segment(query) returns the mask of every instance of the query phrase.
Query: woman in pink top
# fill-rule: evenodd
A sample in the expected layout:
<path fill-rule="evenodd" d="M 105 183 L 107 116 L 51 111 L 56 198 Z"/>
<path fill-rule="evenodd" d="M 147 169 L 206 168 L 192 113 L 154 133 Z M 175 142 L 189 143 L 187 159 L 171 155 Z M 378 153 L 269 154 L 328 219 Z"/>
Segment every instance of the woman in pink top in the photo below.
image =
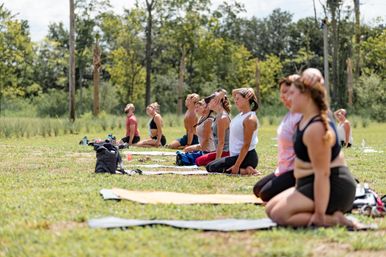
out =
<path fill-rule="evenodd" d="M 121 141 L 128 144 L 129 145 L 135 144 L 140 141 L 140 139 L 137 120 L 134 114 L 135 109 L 134 105 L 130 103 L 131 104 L 127 104 L 124 110 L 126 114 L 126 135 L 125 137 L 121 139 Z"/>
<path fill-rule="evenodd" d="M 293 136 L 296 129 L 296 125 L 300 120 L 301 114 L 288 112 L 284 117 L 277 130 L 278 148 L 278 165 L 275 171 L 258 181 L 253 190 L 255 195 L 266 202 L 279 193 L 291 187 L 295 186 L 295 179 L 293 174 L 294 168 L 295 155 L 293 145 Z M 288 99 L 287 94 L 290 86 L 293 81 L 299 77 L 298 75 L 292 75 L 280 80 L 279 84 L 280 94 L 280 99 L 286 108 L 290 110 L 291 103 Z"/>

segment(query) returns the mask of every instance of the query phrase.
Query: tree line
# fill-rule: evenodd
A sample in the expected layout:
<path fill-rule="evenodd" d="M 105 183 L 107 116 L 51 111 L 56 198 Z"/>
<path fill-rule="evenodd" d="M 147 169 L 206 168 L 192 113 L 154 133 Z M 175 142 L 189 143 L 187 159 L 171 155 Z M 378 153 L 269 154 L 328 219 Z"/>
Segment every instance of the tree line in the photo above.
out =
<path fill-rule="evenodd" d="M 384 21 L 378 20 L 372 25 L 360 24 L 358 0 L 354 0 L 351 5 L 343 5 L 343 1 L 335 0 L 321 1 L 325 10 L 321 14 L 294 21 L 293 14 L 277 8 L 265 18 L 245 17 L 245 7 L 236 1 L 231 3 L 225 1 L 215 9 L 211 9 L 211 0 L 140 0 L 130 9 L 125 9 L 121 16 L 113 12 L 108 0 L 75 0 L 75 57 L 76 111 L 78 115 L 88 112 L 98 113 L 92 101 L 99 95 L 100 110 L 117 114 L 127 102 L 133 102 L 139 110 L 153 100 L 161 104 L 162 112 L 182 112 L 184 96 L 192 91 L 204 96 L 221 87 L 229 91 L 238 87 L 254 87 L 258 92 L 264 113 L 279 107 L 277 82 L 280 77 L 301 71 L 307 67 L 315 67 L 323 71 L 323 35 L 321 27 L 322 18 L 328 20 L 328 41 L 331 107 L 343 107 L 359 114 L 368 115 L 380 121 L 386 120 L 386 115 L 382 110 L 385 101 L 386 51 L 386 31 Z M 69 75 L 69 30 L 61 23 L 50 23 L 46 37 L 38 43 L 31 42 L 28 21 L 16 19 L 4 6 L 0 4 L 0 111 L 22 108 L 29 104 L 37 109 L 37 116 L 62 116 L 68 113 Z M 93 93 L 95 80 L 101 81 L 100 90 Z"/>

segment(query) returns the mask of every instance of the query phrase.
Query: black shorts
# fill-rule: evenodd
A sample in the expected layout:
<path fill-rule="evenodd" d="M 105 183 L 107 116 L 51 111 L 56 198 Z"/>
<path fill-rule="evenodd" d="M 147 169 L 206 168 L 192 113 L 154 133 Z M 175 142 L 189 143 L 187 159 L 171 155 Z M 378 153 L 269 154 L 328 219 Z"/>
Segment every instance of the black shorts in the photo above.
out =
<path fill-rule="evenodd" d="M 330 179 L 330 196 L 326 212 L 326 214 L 332 214 L 336 211 L 340 211 L 344 213 L 350 211 L 352 207 L 355 196 L 356 190 L 356 182 L 348 168 L 349 167 L 343 166 L 331 168 Z M 297 180 L 296 190 L 312 200 L 314 200 L 314 175 L 309 175 L 311 176 L 304 177 Z"/>
<path fill-rule="evenodd" d="M 180 144 L 180 146 L 185 146 L 187 145 L 188 137 L 189 136 L 185 135 L 181 138 L 177 139 L 177 140 Z M 199 143 L 198 141 L 198 137 L 197 135 L 193 135 L 192 141 L 190 145 L 194 145 Z"/>
<path fill-rule="evenodd" d="M 160 141 L 162 146 L 166 145 L 166 139 L 164 135 L 163 134 Z M 157 140 L 157 136 L 153 136 L 155 137 L 152 137 L 152 139 Z"/>
<path fill-rule="evenodd" d="M 140 137 L 138 136 L 134 136 L 132 142 L 134 144 L 138 143 L 140 141 Z M 127 136 L 121 139 L 124 143 L 128 143 L 130 140 L 130 136 Z"/>
<path fill-rule="evenodd" d="M 345 147 L 346 143 L 345 145 L 345 141 L 340 141 L 341 145 L 341 147 Z M 352 146 L 351 143 L 348 143 L 347 148 L 351 147 Z"/>

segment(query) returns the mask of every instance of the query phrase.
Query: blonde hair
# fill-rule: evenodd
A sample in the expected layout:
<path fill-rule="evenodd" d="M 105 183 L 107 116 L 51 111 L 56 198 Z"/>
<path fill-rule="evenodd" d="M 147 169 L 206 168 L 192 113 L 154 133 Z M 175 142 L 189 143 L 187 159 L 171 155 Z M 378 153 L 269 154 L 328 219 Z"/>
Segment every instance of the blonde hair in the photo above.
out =
<path fill-rule="evenodd" d="M 193 94 L 188 94 L 187 97 L 187 99 L 193 99 L 194 104 L 198 102 L 200 99 L 199 95 L 195 93 L 191 93 Z"/>
<path fill-rule="evenodd" d="M 127 104 L 124 110 L 126 114 L 129 110 L 132 110 L 134 112 L 135 111 L 135 107 L 134 104 L 130 103 L 128 104 Z"/>
<path fill-rule="evenodd" d="M 150 106 L 147 107 L 151 107 L 158 113 L 160 113 L 160 105 L 156 102 L 154 102 L 148 105 Z"/>

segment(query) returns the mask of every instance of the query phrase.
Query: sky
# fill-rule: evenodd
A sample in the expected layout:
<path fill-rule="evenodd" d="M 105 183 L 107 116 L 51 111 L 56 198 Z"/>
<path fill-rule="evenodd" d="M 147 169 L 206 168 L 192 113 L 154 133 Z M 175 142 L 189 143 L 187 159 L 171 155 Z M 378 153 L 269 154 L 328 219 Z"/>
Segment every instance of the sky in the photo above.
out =
<path fill-rule="evenodd" d="M 30 33 L 33 41 L 38 41 L 44 38 L 47 34 L 49 24 L 62 21 L 68 28 L 69 18 L 69 0 L 0 0 L 0 3 L 3 3 L 6 9 L 10 10 L 12 14 L 16 15 L 16 19 L 21 19 L 28 20 L 30 27 Z M 314 16 L 313 4 L 313 0 L 237 0 L 245 5 L 246 13 L 242 16 L 250 17 L 255 16 L 259 18 L 267 17 L 274 9 L 279 8 L 288 11 L 294 15 L 293 18 L 295 21 L 303 17 Z M 373 24 L 376 17 L 382 17 L 385 24 L 386 20 L 386 0 L 360 0 L 361 6 L 361 21 L 368 24 Z M 118 14 L 122 14 L 124 8 L 129 9 L 134 5 L 135 0 L 110 0 L 114 12 Z M 315 0 L 318 18 L 323 16 L 322 9 L 320 2 L 325 3 L 326 0 Z M 213 9 L 216 7 L 225 0 L 212 0 Z M 343 0 L 351 5 L 352 0 Z"/>

